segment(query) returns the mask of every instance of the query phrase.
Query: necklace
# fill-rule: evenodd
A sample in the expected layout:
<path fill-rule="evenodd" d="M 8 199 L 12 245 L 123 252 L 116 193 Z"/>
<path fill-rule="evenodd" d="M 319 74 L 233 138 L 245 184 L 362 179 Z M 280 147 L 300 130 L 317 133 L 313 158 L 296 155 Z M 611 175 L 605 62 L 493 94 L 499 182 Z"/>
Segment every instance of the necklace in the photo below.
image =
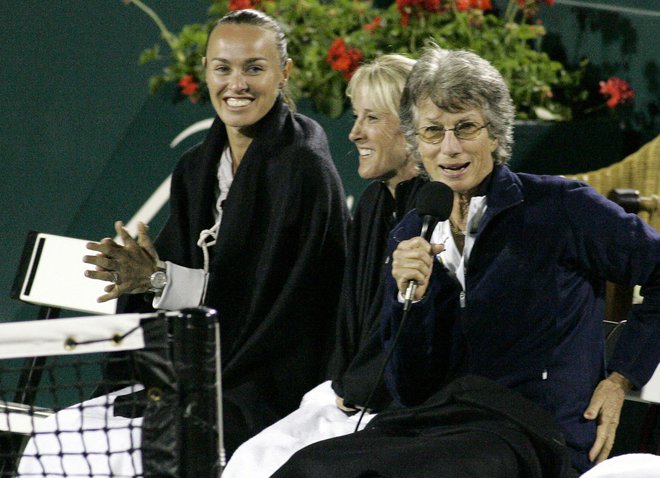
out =
<path fill-rule="evenodd" d="M 466 232 L 460 229 L 454 225 L 453 221 L 450 220 L 450 228 L 454 242 L 460 254 L 461 254 L 462 256 L 466 237 Z"/>
<path fill-rule="evenodd" d="M 459 228 L 450 220 L 450 227 L 452 234 L 457 235 L 465 236 L 466 235 L 466 231 Z"/>

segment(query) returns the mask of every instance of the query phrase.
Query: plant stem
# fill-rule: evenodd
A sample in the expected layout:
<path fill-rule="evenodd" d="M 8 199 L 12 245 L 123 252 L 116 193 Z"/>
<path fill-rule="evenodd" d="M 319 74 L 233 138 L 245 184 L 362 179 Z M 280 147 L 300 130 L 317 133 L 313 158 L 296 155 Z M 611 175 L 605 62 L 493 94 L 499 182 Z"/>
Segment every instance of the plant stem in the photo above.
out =
<path fill-rule="evenodd" d="M 509 0 L 506 7 L 505 13 L 503 17 L 505 21 L 505 23 L 511 23 L 515 22 L 515 16 L 517 12 L 518 9 L 516 3 L 515 5 L 515 0 Z"/>
<path fill-rule="evenodd" d="M 174 36 L 167 28 L 160 17 L 149 7 L 140 0 L 127 0 L 133 4 L 141 10 L 152 19 L 159 29 L 161 33 L 161 37 L 165 40 L 172 51 L 174 52 L 176 47 L 176 40 Z M 179 59 L 179 61 L 184 61 L 185 57 Z"/>

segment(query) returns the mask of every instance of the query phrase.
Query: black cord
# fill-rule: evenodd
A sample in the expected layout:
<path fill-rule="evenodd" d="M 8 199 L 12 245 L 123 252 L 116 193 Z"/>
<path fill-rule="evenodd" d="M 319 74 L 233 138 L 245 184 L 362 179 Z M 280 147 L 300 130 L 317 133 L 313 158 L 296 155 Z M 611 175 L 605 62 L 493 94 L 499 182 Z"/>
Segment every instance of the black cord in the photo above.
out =
<path fill-rule="evenodd" d="M 74 348 L 79 345 L 87 345 L 97 343 L 108 342 L 112 342 L 116 344 L 120 344 L 124 339 L 142 327 L 138 325 L 121 335 L 117 334 L 109 338 L 98 339 L 83 341 L 76 341 L 74 338 L 70 337 L 65 340 L 65 346 L 69 348 Z"/>
<path fill-rule="evenodd" d="M 611 325 L 615 325 L 614 326 L 606 335 L 605 340 L 606 344 L 615 333 L 621 327 L 627 323 L 627 320 L 623 320 L 618 322 L 614 321 L 609 321 L 605 320 L 604 323 Z"/>
<path fill-rule="evenodd" d="M 376 392 L 381 382 L 387 365 L 392 356 L 394 350 L 398 342 L 407 319 L 410 308 L 404 306 L 401 321 L 393 342 L 386 356 L 385 357 L 376 382 L 371 391 L 364 406 L 361 411 L 354 433 L 358 432 L 362 420 L 371 403 Z"/>

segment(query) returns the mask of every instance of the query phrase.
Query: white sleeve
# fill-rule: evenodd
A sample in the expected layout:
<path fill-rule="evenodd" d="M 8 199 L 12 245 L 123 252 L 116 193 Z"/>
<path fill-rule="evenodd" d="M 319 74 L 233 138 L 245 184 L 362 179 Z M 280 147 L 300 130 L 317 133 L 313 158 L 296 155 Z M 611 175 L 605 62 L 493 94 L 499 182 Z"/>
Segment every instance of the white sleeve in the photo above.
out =
<path fill-rule="evenodd" d="M 155 309 L 177 310 L 201 305 L 205 297 L 208 275 L 203 269 L 192 269 L 177 265 L 170 262 L 165 262 L 166 266 L 167 282 L 162 294 L 154 296 L 152 304 Z"/>

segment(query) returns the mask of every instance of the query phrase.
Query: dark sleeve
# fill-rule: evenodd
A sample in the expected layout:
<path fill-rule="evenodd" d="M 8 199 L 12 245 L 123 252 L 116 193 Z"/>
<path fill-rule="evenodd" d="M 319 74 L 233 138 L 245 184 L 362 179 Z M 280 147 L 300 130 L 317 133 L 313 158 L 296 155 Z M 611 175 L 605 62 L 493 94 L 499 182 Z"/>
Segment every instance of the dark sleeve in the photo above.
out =
<path fill-rule="evenodd" d="M 631 316 L 618 341 L 613 356 L 608 366 L 611 371 L 617 371 L 631 380 L 636 387 L 641 387 L 649 380 L 660 361 L 660 288 L 660 234 L 636 215 L 627 213 L 620 207 L 596 192 L 593 188 L 573 182 L 564 193 L 565 209 L 568 214 L 575 237 L 575 254 L 583 268 L 609 281 L 629 287 L 640 285 L 644 303 L 634 306 Z"/>
<path fill-rule="evenodd" d="M 381 409 L 392 401 L 382 382 L 371 396 L 382 365 L 380 330 L 380 311 L 382 304 L 384 262 L 387 238 L 393 220 L 394 200 L 386 187 L 378 182 L 372 182 L 361 195 L 355 207 L 349 238 L 349 249 L 343 279 L 341 300 L 337 318 L 330 368 L 332 387 L 338 396 L 343 397 L 345 405 L 362 406 L 368 401 L 370 409 Z"/>
<path fill-rule="evenodd" d="M 411 406 L 423 402 L 444 382 L 451 367 L 452 341 L 454 319 L 457 313 L 457 301 L 460 285 L 450 277 L 442 265 L 436 260 L 433 269 L 429 286 L 423 299 L 411 305 L 408 315 L 403 322 L 403 306 L 398 299 L 398 289 L 392 274 L 390 259 L 386 270 L 382 322 L 383 349 L 386 355 L 393 348 L 392 354 L 386 368 L 385 378 L 386 384 L 393 398 L 403 405 Z M 389 258 L 399 242 L 409 237 L 396 227 L 391 236 L 388 251 Z"/>

